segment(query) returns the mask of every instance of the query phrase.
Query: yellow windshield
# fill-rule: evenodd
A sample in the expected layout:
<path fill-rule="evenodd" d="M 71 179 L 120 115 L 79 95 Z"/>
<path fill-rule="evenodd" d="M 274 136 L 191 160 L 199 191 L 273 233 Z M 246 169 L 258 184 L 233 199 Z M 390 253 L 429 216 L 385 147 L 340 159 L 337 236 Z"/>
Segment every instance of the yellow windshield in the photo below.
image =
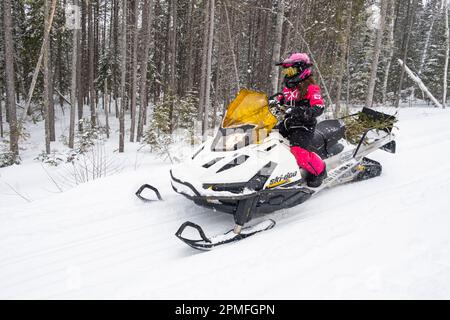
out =
<path fill-rule="evenodd" d="M 260 143 L 270 132 L 277 123 L 276 117 L 269 111 L 267 94 L 245 89 L 241 89 L 237 97 L 230 104 L 227 109 L 227 111 L 222 123 L 222 128 L 230 128 L 248 124 L 255 125 L 255 129 L 257 134 L 257 143 Z"/>

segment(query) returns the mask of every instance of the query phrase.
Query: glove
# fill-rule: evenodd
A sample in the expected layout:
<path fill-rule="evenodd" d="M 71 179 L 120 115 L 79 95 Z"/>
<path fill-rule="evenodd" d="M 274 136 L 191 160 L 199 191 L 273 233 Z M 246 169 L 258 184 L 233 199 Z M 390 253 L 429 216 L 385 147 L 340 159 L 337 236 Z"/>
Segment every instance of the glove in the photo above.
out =
<path fill-rule="evenodd" d="M 298 105 L 293 108 L 293 112 L 292 115 L 295 119 L 296 121 L 305 123 L 309 123 L 314 121 L 314 119 L 322 114 L 325 108 L 321 105 L 317 105 L 311 106 L 308 100 L 301 100 Z"/>
<path fill-rule="evenodd" d="M 272 99 L 268 101 L 270 107 L 276 107 L 280 105 L 280 102 L 276 99 Z"/>
<path fill-rule="evenodd" d="M 287 127 L 285 122 L 287 119 L 284 120 L 279 122 L 275 128 L 279 130 L 279 132 L 283 137 L 287 138 L 289 134 L 289 131 Z"/>
<path fill-rule="evenodd" d="M 306 123 L 311 122 L 314 118 L 313 113 L 313 109 L 310 107 L 305 107 L 307 108 L 296 106 L 298 107 L 294 107 L 292 112 L 292 116 L 295 122 L 300 123 Z"/>

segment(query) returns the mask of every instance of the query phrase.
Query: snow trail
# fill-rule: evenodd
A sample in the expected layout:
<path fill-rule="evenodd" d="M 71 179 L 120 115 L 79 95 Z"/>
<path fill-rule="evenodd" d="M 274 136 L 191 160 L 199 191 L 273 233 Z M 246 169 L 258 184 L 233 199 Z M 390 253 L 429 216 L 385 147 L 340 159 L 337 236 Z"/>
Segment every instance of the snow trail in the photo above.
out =
<path fill-rule="evenodd" d="M 232 226 L 232 216 L 197 206 L 171 190 L 168 164 L 155 163 L 143 165 L 134 172 L 127 172 L 83 184 L 71 190 L 31 202 L 6 207 L 0 214 L 0 298 L 56 298 L 219 299 L 375 298 L 450 298 L 450 197 L 450 113 L 446 110 L 422 109 L 401 109 L 396 154 L 378 151 L 371 156 L 383 165 L 383 175 L 370 180 L 341 186 L 328 190 L 299 206 L 267 216 L 277 221 L 277 226 L 272 230 L 211 252 L 198 252 L 184 245 L 173 235 L 180 224 L 187 220 L 203 225 L 208 235 L 228 231 Z M 147 204 L 134 197 L 135 190 L 146 181 L 160 188 L 164 201 Z"/>

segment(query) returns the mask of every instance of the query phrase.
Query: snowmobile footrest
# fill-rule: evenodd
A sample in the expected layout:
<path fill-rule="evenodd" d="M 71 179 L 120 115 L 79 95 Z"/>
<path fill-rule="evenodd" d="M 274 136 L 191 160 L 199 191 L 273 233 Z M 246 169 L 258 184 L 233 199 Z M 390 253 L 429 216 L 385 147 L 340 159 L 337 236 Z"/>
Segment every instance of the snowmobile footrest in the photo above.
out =
<path fill-rule="evenodd" d="M 162 198 L 158 189 L 148 184 L 144 184 L 135 192 L 136 196 L 143 201 L 148 202 L 154 201 L 156 200 L 149 199 L 143 196 L 142 197 L 142 193 L 145 189 L 149 189 L 153 191 L 156 195 L 159 201 L 160 200 L 161 202 Z"/>

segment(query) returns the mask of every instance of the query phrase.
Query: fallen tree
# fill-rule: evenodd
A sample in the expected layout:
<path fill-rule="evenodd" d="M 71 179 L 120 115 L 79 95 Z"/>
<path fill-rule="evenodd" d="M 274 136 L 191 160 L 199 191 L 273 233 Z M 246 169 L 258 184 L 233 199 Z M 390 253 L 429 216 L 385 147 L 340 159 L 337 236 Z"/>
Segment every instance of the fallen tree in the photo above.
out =
<path fill-rule="evenodd" d="M 404 66 L 405 70 L 408 75 L 419 87 L 430 99 L 436 106 L 437 107 L 443 108 L 443 106 L 431 93 L 419 77 L 412 71 L 408 68 L 406 64 L 404 64 L 402 60 L 398 59 L 400 66 Z"/>

